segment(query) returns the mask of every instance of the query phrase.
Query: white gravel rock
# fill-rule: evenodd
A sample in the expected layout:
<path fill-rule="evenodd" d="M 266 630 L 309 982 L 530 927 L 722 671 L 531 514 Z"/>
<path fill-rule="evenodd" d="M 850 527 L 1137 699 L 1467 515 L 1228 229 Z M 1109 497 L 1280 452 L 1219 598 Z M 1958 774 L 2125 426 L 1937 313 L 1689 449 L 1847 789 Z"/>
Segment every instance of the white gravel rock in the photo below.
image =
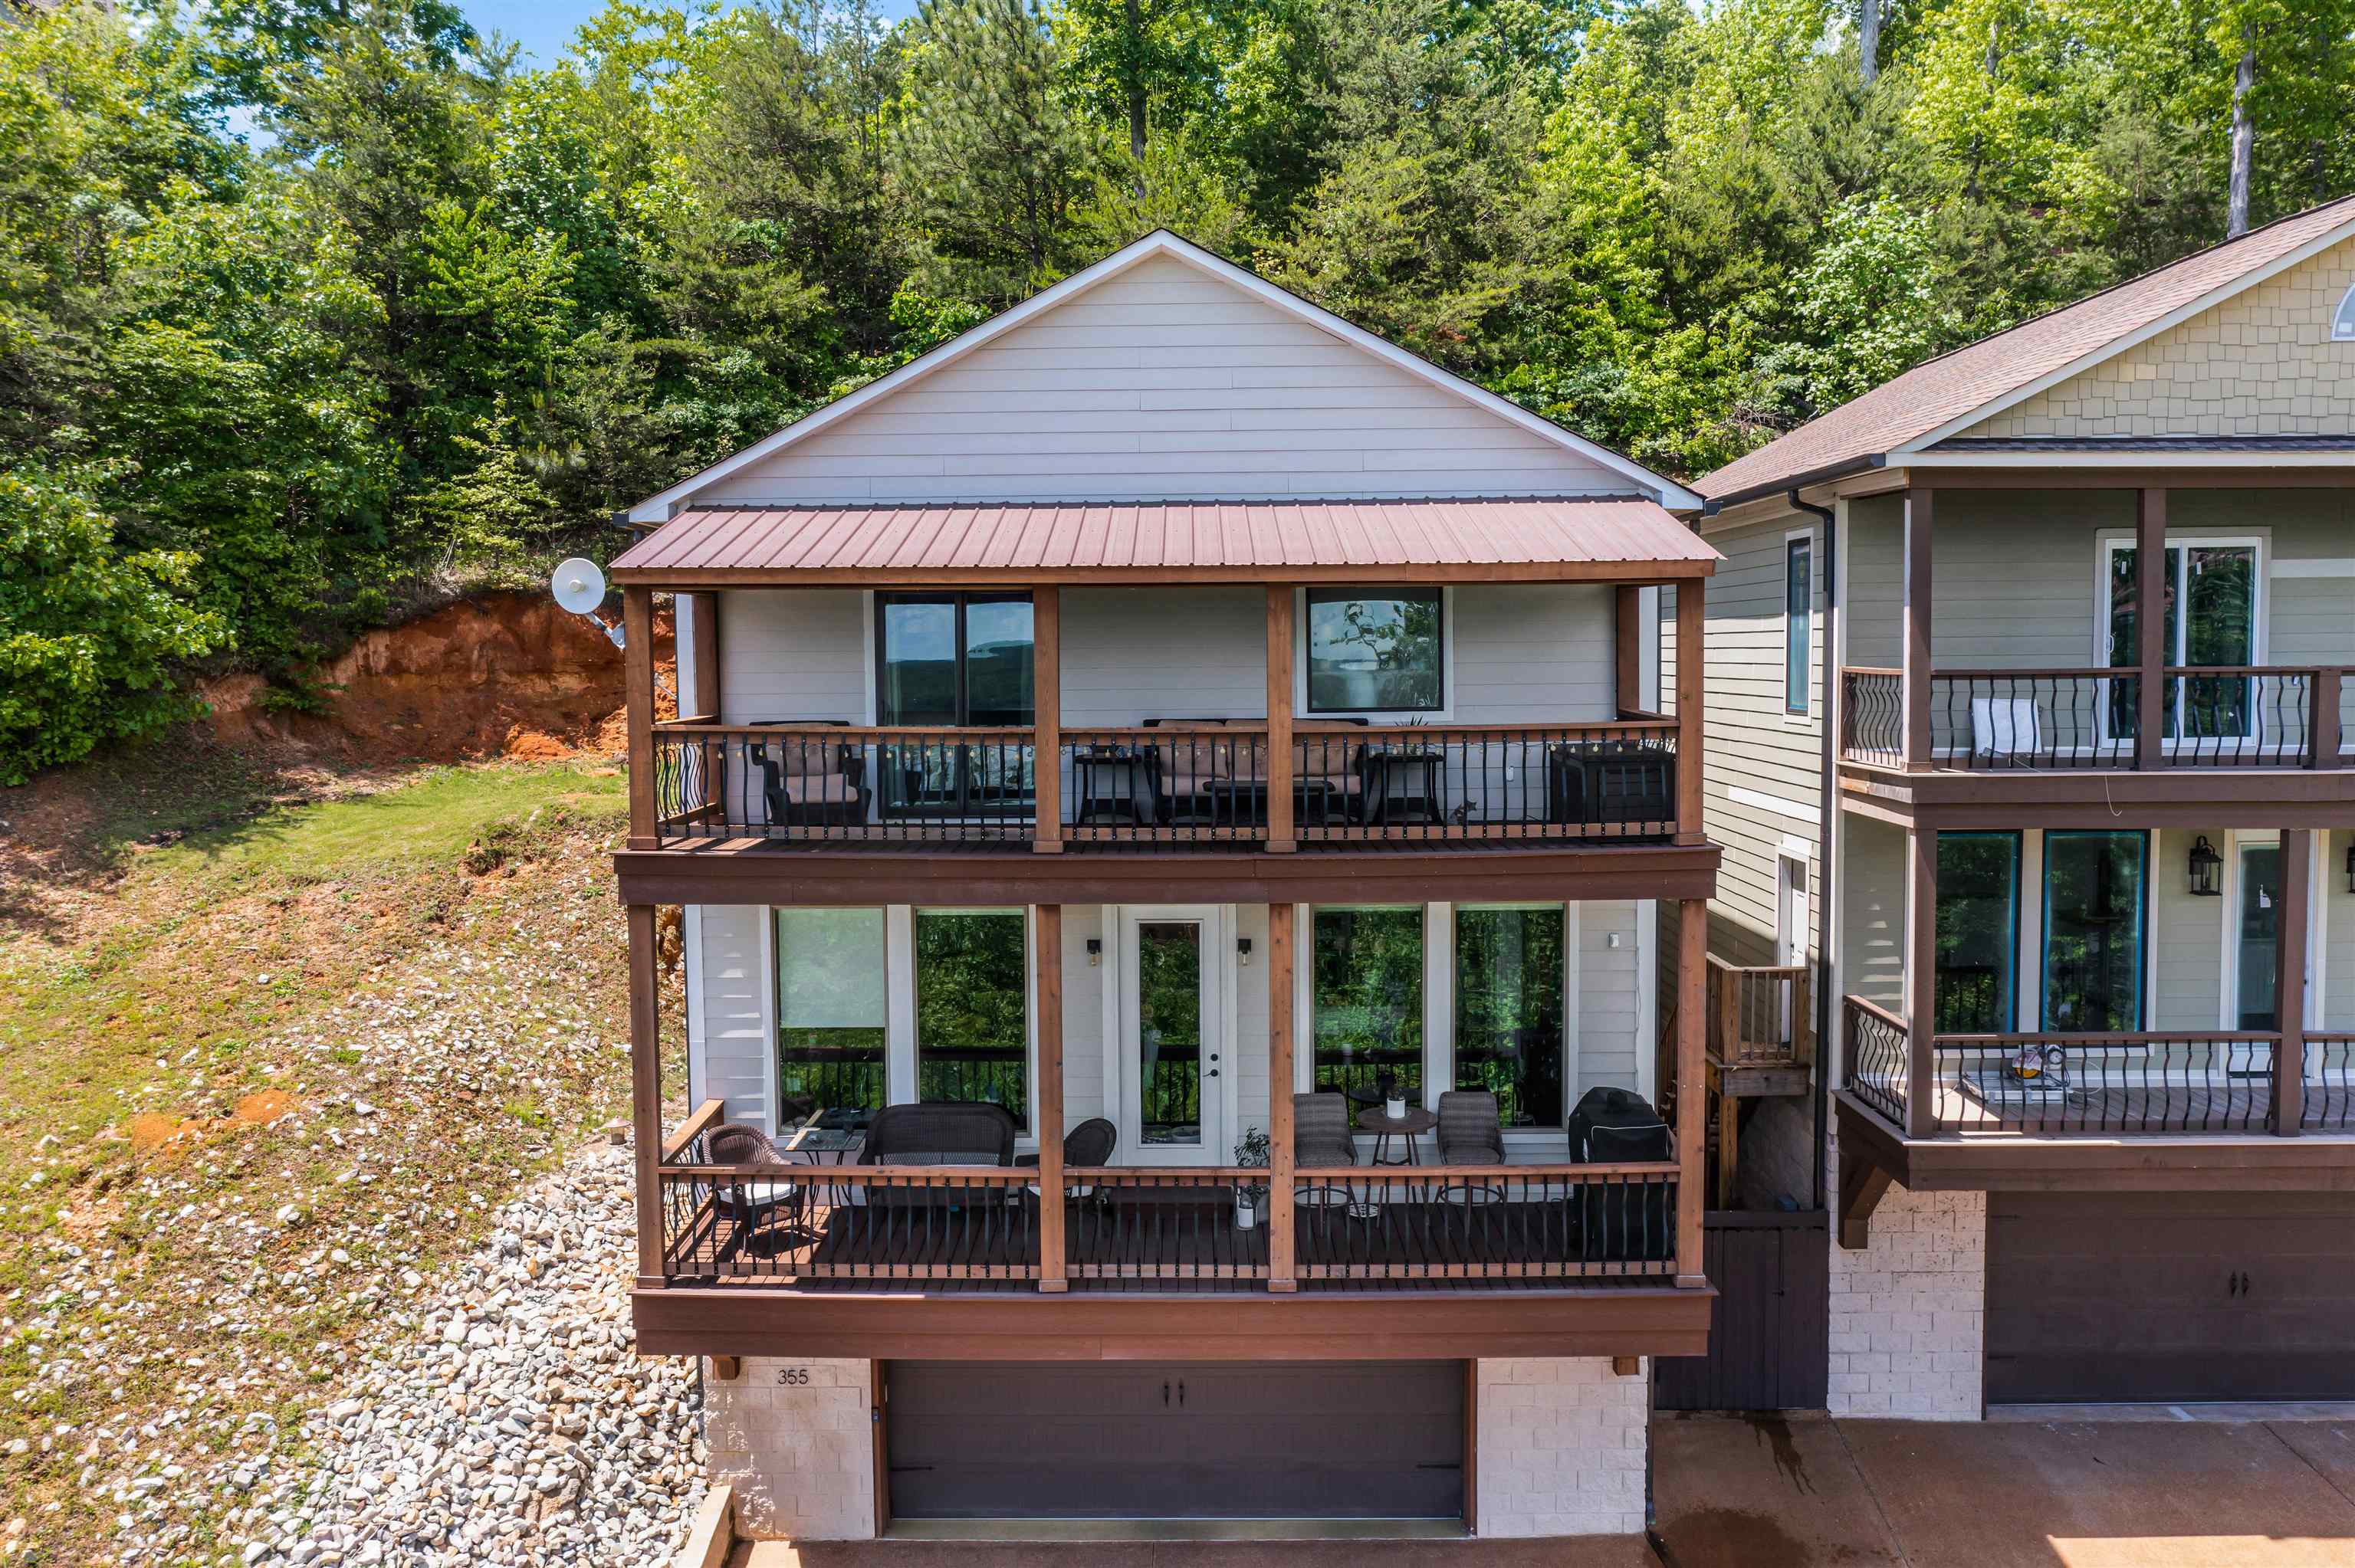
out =
<path fill-rule="evenodd" d="M 499 1213 L 485 1244 L 388 1324 L 386 1340 L 303 1425 L 312 1467 L 260 1477 L 260 1492 L 286 1499 L 245 1544 L 244 1562 L 264 1567 L 335 1563 L 402 1568 L 533 1568 L 662 1563 L 681 1543 L 706 1485 L 695 1364 L 635 1356 L 627 1308 L 634 1231 L 630 1150 L 598 1144 L 538 1181 Z"/>

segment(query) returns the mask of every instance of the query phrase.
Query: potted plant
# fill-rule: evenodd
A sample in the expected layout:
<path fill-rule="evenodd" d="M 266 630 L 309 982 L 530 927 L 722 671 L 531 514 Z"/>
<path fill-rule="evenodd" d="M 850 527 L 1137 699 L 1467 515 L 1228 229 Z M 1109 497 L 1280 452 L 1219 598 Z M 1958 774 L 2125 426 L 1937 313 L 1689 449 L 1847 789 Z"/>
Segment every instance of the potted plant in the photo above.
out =
<path fill-rule="evenodd" d="M 1403 1118 L 1407 1108 L 1403 1091 L 1394 1072 L 1385 1069 L 1378 1074 L 1376 1083 L 1383 1103 L 1385 1115 L 1392 1120 Z"/>
<path fill-rule="evenodd" d="M 1269 1194 L 1266 1183 L 1239 1182 L 1234 1187 L 1235 1225 L 1238 1230 L 1250 1230 L 1256 1227 Z M 1249 1169 L 1267 1169 L 1271 1162 L 1271 1145 L 1267 1134 L 1254 1125 L 1247 1130 L 1233 1147 L 1234 1162 L 1238 1167 Z"/>

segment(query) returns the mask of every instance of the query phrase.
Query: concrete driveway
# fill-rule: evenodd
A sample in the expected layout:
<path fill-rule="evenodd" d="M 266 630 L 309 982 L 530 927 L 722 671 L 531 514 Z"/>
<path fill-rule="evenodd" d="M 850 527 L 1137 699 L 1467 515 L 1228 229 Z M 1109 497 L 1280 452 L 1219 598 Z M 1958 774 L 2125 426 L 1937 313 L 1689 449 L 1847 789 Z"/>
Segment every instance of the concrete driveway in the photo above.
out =
<path fill-rule="evenodd" d="M 1964 1425 L 1794 1417 L 1663 1417 L 1654 1424 L 1657 1537 L 1669 1568 L 2355 1568 L 2355 1421 L 2011 1421 Z"/>
<path fill-rule="evenodd" d="M 735 1553 L 730 1568 L 2355 1568 L 2355 1420 L 2048 1420 L 1948 1425 L 1801 1417 L 1662 1416 L 1653 1425 L 1657 1531 L 1651 1545 L 1632 1538 L 1541 1542 L 1103 1542 L 1084 1543 L 767 1543 Z"/>

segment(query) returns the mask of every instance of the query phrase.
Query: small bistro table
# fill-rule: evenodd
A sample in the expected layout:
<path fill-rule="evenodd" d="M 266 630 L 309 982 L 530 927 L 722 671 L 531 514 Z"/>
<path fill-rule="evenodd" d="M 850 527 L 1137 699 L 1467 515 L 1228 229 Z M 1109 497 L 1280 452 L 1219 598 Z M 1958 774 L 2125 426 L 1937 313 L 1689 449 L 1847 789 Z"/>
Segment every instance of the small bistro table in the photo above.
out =
<path fill-rule="evenodd" d="M 1379 1104 L 1359 1112 L 1355 1119 L 1358 1128 L 1378 1135 L 1371 1166 L 1420 1165 L 1415 1138 L 1434 1128 L 1439 1121 L 1435 1113 L 1419 1107 L 1409 1107 L 1401 1117 L 1392 1118 Z M 1388 1158 L 1391 1139 L 1396 1139 L 1403 1145 L 1403 1157 Z"/>

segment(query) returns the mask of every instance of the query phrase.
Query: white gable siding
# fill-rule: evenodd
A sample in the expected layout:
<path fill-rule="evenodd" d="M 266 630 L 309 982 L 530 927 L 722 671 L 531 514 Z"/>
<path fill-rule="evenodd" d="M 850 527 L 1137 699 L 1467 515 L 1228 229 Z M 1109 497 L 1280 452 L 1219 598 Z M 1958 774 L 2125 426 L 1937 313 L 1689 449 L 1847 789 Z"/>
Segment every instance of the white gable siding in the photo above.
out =
<path fill-rule="evenodd" d="M 1041 499 L 1146 500 L 1294 496 L 1327 498 L 1636 493 L 1627 479 L 1376 358 L 1290 313 L 1173 258 L 1152 257 L 864 410 L 707 487 L 696 502 Z"/>

